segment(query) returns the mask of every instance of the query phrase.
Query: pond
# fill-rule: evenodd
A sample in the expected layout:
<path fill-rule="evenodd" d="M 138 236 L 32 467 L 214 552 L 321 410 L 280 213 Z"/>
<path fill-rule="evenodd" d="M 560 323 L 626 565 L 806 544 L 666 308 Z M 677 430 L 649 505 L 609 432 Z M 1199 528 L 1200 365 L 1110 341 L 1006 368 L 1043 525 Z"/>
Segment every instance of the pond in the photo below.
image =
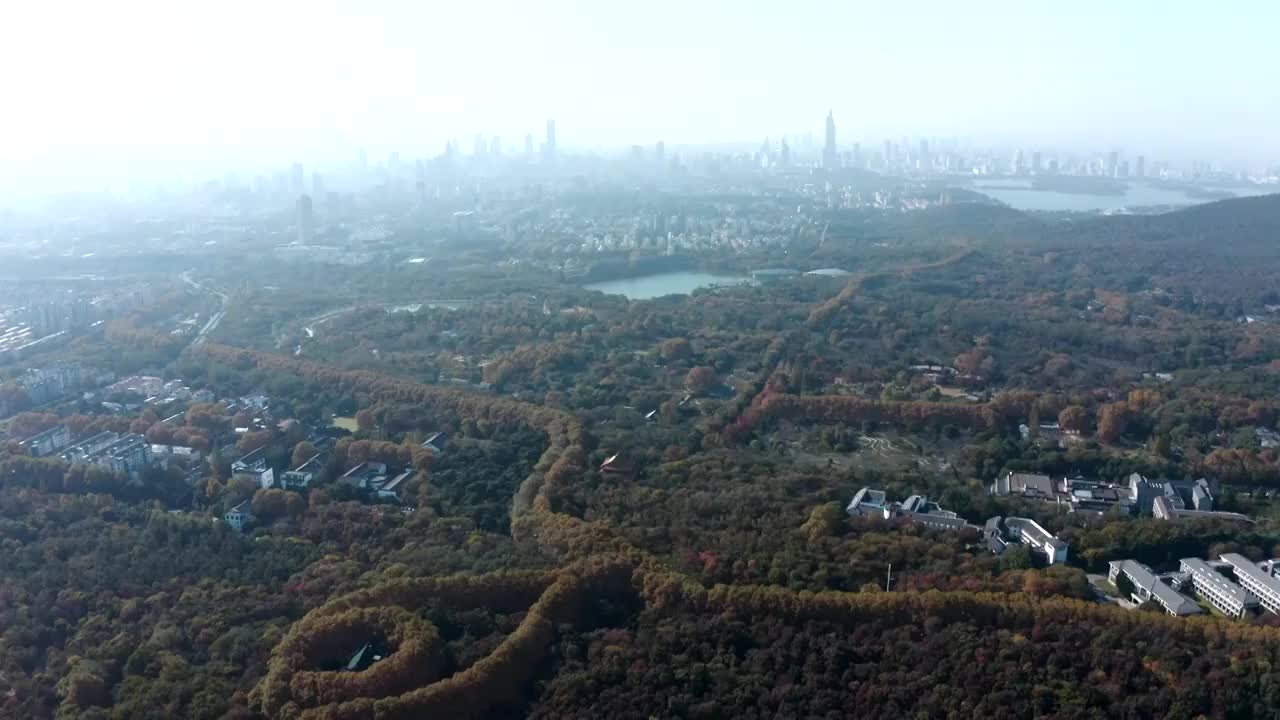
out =
<path fill-rule="evenodd" d="M 586 289 L 599 291 L 608 294 L 623 295 L 632 300 L 643 300 L 675 294 L 689 294 L 697 289 L 707 287 L 744 284 L 750 282 L 750 278 L 743 276 L 714 274 L 695 271 L 681 271 L 660 273 L 598 282 L 585 285 Z"/>

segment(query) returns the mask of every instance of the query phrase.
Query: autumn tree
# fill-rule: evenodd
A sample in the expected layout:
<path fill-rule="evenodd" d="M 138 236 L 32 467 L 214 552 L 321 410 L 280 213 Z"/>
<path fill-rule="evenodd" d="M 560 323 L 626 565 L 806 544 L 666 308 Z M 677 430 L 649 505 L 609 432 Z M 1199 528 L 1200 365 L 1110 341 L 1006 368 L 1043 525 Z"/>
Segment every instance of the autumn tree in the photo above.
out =
<path fill-rule="evenodd" d="M 359 430 L 367 432 L 376 428 L 377 424 L 376 417 L 371 409 L 365 408 L 358 411 L 355 415 L 355 419 Z"/>
<path fill-rule="evenodd" d="M 295 468 L 303 464 L 317 453 L 316 447 L 308 441 L 304 440 L 297 443 L 294 447 L 292 452 L 290 468 Z"/>
<path fill-rule="evenodd" d="M 691 369 L 686 376 L 685 383 L 687 389 L 694 394 L 704 394 L 717 384 L 718 379 L 714 369 L 708 366 L 698 366 Z"/>
<path fill-rule="evenodd" d="M 692 356 L 693 352 L 691 343 L 685 338 L 673 338 L 663 342 L 659 348 L 660 357 L 667 362 L 688 358 Z"/>
<path fill-rule="evenodd" d="M 1128 404 L 1123 402 L 1105 404 L 1099 409 L 1097 437 L 1101 442 L 1109 444 L 1114 443 L 1123 435 L 1130 421 L 1132 412 Z"/>
<path fill-rule="evenodd" d="M 247 432 L 242 435 L 237 442 L 237 449 L 246 454 L 266 446 L 272 439 L 272 433 L 265 430 L 263 431 Z"/>
<path fill-rule="evenodd" d="M 1083 433 L 1087 430 L 1088 424 L 1088 414 L 1084 407 L 1077 405 L 1070 405 L 1062 410 L 1059 414 L 1058 418 L 1058 422 L 1061 429 L 1068 432 Z"/>

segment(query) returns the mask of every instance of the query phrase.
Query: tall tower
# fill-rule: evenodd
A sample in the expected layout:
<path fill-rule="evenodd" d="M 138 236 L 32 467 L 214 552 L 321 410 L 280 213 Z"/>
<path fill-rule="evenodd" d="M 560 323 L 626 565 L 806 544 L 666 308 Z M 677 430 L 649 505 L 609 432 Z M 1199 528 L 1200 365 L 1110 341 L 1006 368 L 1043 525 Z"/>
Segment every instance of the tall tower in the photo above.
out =
<path fill-rule="evenodd" d="M 1145 156 L 1139 155 L 1136 159 L 1135 171 L 1134 175 L 1139 178 L 1145 177 Z"/>
<path fill-rule="evenodd" d="M 314 222 L 313 207 L 312 199 L 309 195 L 303 194 L 298 197 L 296 204 L 297 224 L 297 239 L 300 244 L 308 244 L 313 235 Z"/>
<path fill-rule="evenodd" d="M 544 158 L 548 163 L 555 162 L 557 154 L 556 129 L 554 119 L 548 119 L 546 123 L 546 137 L 543 149 Z"/>
<path fill-rule="evenodd" d="M 825 125 L 825 139 L 823 155 L 823 166 L 829 169 L 835 167 L 837 163 L 836 136 L 836 128 L 832 112 L 829 110 Z"/>

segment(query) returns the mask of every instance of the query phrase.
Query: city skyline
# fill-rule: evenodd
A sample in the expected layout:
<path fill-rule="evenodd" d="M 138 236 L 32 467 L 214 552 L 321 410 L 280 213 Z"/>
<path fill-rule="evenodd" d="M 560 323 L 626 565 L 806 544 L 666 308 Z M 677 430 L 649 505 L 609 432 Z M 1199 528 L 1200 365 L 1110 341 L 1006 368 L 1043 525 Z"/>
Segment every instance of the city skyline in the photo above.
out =
<path fill-rule="evenodd" d="M 1188 3 L 1058 8 L 999 2 L 976 12 L 937 2 L 906 8 L 864 8 L 826 2 L 749 9 L 717 1 L 689 8 L 666 2 L 628 10 L 560 0 L 529 7 L 509 1 L 426 7 L 387 0 L 369 6 L 234 2 L 176 8 L 150 0 L 130 0 L 107 7 L 76 7 L 76 26 L 66 28 L 59 2 L 6 9 L 0 61 L 25 71 L 6 78 L 10 112 L 0 120 L 0 189 L 96 187 L 123 174 L 153 178 L 277 165 L 302 156 L 330 164 L 365 146 L 377 157 L 394 150 L 415 157 L 430 156 L 452 138 L 521 138 L 552 116 L 562 120 L 563 150 L 666 142 L 668 146 L 759 143 L 761 137 L 821 132 L 820 109 L 832 109 L 845 139 L 961 136 L 981 144 L 1118 149 L 1180 161 L 1209 160 L 1245 167 L 1266 166 L 1280 158 L 1280 138 L 1269 129 L 1280 112 L 1280 94 L 1269 79 L 1268 32 L 1280 8 L 1245 2 L 1211 15 Z"/>

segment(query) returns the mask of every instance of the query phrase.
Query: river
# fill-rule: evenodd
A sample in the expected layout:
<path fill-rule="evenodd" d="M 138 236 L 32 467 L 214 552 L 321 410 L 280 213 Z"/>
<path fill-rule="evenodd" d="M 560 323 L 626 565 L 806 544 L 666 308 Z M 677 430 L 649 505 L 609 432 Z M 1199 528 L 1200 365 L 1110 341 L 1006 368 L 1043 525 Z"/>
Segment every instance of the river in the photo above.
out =
<path fill-rule="evenodd" d="M 644 300 L 674 294 L 691 294 L 695 289 L 719 285 L 747 284 L 751 280 L 745 276 L 722 275 L 693 271 L 680 271 L 659 273 L 592 283 L 585 285 L 585 289 L 596 290 L 608 294 L 623 295 L 632 300 Z"/>

